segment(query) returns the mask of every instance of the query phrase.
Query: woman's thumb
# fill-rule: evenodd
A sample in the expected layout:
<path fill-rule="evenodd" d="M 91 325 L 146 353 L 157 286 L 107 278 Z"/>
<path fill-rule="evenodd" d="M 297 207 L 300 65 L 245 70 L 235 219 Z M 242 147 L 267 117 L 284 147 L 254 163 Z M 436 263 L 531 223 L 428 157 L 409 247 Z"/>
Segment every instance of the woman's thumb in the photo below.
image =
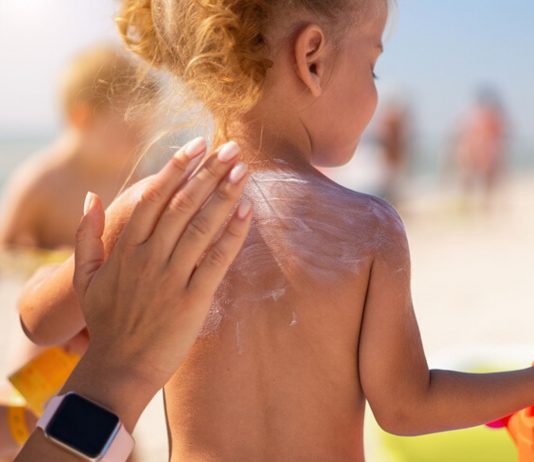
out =
<path fill-rule="evenodd" d="M 79 297 L 83 299 L 93 276 L 103 263 L 105 255 L 102 238 L 105 222 L 105 214 L 101 200 L 98 195 L 88 191 L 84 204 L 84 215 L 81 221 L 76 234 L 75 255 L 74 287 Z"/>

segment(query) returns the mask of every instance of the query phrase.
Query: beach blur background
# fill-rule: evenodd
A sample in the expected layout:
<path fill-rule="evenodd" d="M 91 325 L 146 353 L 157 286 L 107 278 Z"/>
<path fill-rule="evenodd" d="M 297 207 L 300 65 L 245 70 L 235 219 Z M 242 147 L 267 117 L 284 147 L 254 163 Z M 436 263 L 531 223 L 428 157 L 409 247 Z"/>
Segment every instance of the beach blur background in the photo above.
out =
<path fill-rule="evenodd" d="M 457 2 L 399 0 L 385 38 L 385 52 L 377 67 L 380 107 L 353 161 L 347 166 L 327 173 L 345 185 L 361 191 L 385 195 L 397 205 L 405 221 L 412 249 L 414 301 L 430 366 L 465 368 L 527 366 L 534 358 L 534 32 L 534 3 L 530 0 L 476 0 Z M 112 18 L 118 3 L 109 0 L 0 0 L 0 188 L 18 165 L 57 136 L 63 124 L 57 94 L 57 77 L 69 59 L 84 47 L 104 41 L 119 42 Z M 0 373 L 5 377 L 7 360 L 17 323 L 15 301 L 24 277 L 4 266 L 0 271 Z M 488 142 L 497 159 L 489 193 L 485 187 L 488 158 L 481 165 L 465 160 L 465 139 L 477 141 L 484 124 L 480 109 L 481 101 L 491 100 L 494 112 Z M 165 434 L 158 400 L 142 424 L 144 460 L 165 461 Z M 453 462 L 465 459 L 436 456 L 420 460 Z M 386 462 L 386 455 L 376 455 L 370 448 L 370 462 Z M 494 460 L 483 457 L 469 460 Z"/>

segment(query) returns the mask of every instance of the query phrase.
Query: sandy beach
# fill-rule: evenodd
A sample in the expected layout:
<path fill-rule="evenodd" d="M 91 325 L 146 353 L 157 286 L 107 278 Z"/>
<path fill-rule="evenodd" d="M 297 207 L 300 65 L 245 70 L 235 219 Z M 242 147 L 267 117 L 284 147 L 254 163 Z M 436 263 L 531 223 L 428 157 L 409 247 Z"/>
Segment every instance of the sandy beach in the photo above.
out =
<path fill-rule="evenodd" d="M 534 176 L 514 179 L 506 184 L 494 210 L 488 213 L 467 209 L 454 194 L 437 194 L 413 199 L 402 209 L 412 250 L 414 303 L 430 365 L 436 367 L 446 367 L 459 364 L 471 352 L 479 357 L 503 354 L 515 362 L 528 366 L 528 361 L 534 360 L 534 299 L 531 292 L 534 282 Z M 8 358 L 18 349 L 17 318 L 14 306 L 21 281 L 4 275 L 0 280 L 0 294 L 2 298 L 2 310 L 0 314 L 0 372 L 4 378 L 8 372 Z M 157 462 L 166 460 L 166 438 L 161 401 L 158 397 L 144 415 L 138 430 L 142 460 Z"/>
<path fill-rule="evenodd" d="M 527 176 L 508 182 L 497 199 L 495 208 L 489 212 L 470 210 L 464 206 L 456 195 L 445 195 L 412 201 L 404 215 L 411 247 L 413 273 L 412 282 L 414 302 L 426 350 L 431 359 L 446 350 L 477 349 L 485 345 L 523 347 L 532 353 L 529 361 L 534 360 L 534 337 L 531 330 L 534 325 L 534 300 L 531 293 L 534 279 L 534 177 Z"/>

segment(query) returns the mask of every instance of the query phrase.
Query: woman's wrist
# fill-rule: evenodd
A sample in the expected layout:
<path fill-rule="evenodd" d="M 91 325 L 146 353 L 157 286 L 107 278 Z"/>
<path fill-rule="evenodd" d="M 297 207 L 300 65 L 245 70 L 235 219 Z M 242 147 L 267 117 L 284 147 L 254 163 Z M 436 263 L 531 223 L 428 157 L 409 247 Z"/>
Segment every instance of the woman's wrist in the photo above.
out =
<path fill-rule="evenodd" d="M 125 357 L 123 360 L 115 356 L 105 355 L 89 348 L 61 390 L 60 394 L 75 392 L 103 406 L 117 415 L 127 430 L 131 433 L 145 408 L 161 387 L 149 381 L 136 370 Z"/>

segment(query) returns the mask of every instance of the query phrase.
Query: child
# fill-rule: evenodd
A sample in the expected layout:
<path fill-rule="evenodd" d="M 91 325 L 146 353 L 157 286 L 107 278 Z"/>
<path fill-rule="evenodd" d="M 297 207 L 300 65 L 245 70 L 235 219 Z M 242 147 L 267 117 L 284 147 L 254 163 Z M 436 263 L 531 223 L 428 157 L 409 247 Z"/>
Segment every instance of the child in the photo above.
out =
<path fill-rule="evenodd" d="M 100 46 L 85 51 L 75 58 L 63 74 L 61 89 L 63 108 L 66 121 L 65 131 L 53 145 L 31 158 L 21 166 L 12 179 L 6 193 L 3 216 L 0 227 L 0 245 L 10 247 L 28 247 L 44 249 L 55 249 L 66 246 L 72 247 L 74 243 L 74 234 L 79 222 L 80 210 L 87 190 L 98 192 L 107 204 L 111 201 L 124 182 L 144 144 L 149 128 L 143 106 L 157 96 L 158 86 L 155 80 L 147 79 L 142 86 L 138 86 L 138 66 L 122 52 L 110 46 Z M 131 114 L 126 113 L 132 107 Z"/>
<path fill-rule="evenodd" d="M 247 243 L 222 285 L 203 332 L 186 361 L 165 388 L 172 461 L 364 461 L 363 424 L 366 399 L 383 428 L 397 434 L 412 435 L 478 425 L 534 403 L 534 369 L 501 374 L 477 375 L 428 370 L 411 302 L 409 250 L 402 222 L 393 209 L 380 200 L 343 189 L 311 167 L 341 165 L 351 157 L 359 138 L 374 111 L 377 98 L 372 71 L 382 50 L 381 39 L 388 12 L 386 0 L 296 0 L 289 2 L 266 0 L 186 0 L 174 1 L 124 0 L 119 23 L 130 47 L 151 62 L 180 77 L 194 96 L 212 113 L 217 127 L 217 140 L 237 140 L 252 171 L 247 194 L 255 205 L 255 217 Z M 45 342 L 67 336 L 84 326 L 71 289 L 72 267 L 71 261 L 21 302 L 21 317 L 30 334 Z M 111 245 L 142 184 L 122 196 L 109 212 L 106 246 Z M 239 155 L 238 144 L 231 142 L 223 148 L 228 159 Z M 70 332 L 51 318 L 69 320 Z"/>

